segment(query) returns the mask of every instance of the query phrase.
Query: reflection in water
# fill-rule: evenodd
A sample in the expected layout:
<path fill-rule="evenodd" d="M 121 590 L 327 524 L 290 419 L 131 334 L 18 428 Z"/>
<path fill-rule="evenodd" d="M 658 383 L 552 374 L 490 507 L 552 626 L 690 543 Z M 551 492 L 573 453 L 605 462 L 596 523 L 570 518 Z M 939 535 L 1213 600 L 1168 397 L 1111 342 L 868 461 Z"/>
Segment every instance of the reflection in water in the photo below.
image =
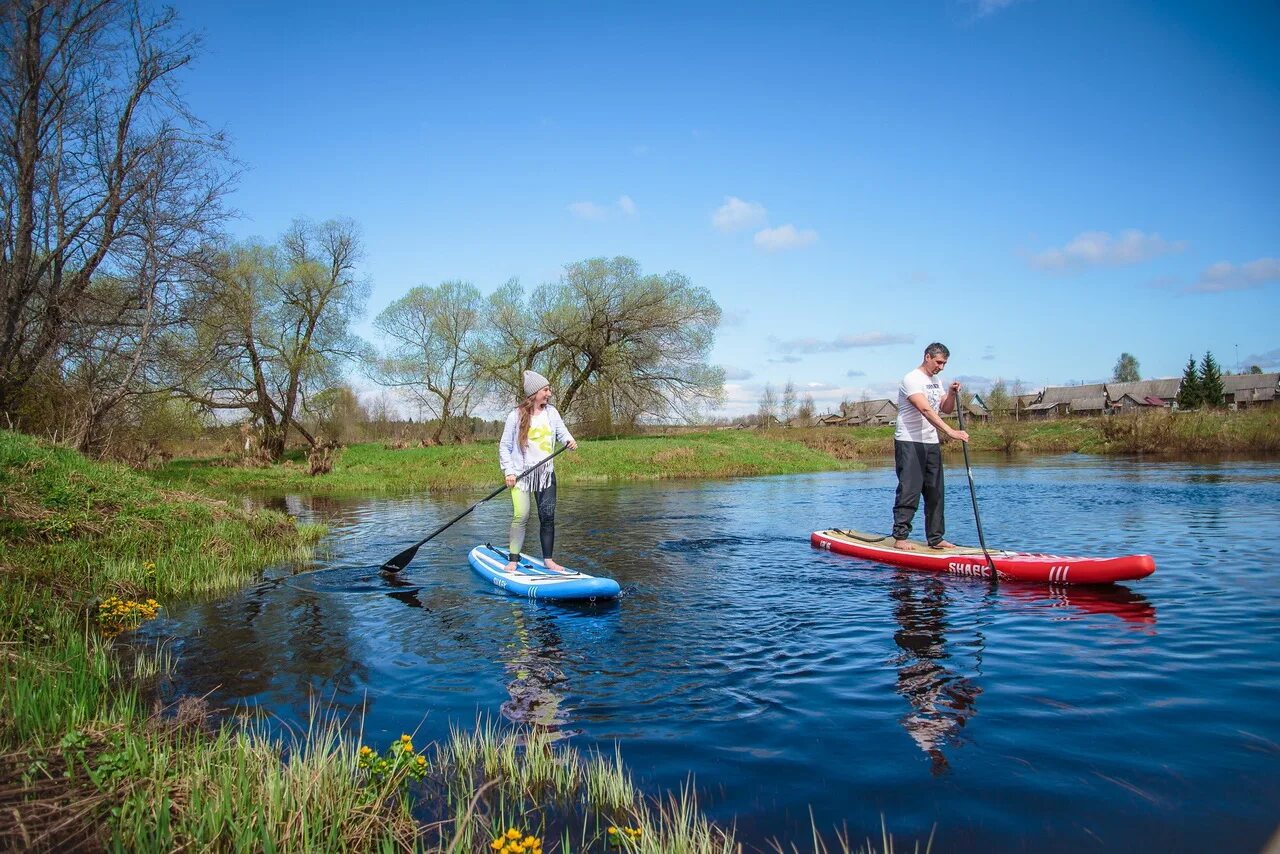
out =
<path fill-rule="evenodd" d="M 974 703 L 981 690 L 970 678 L 954 673 L 946 664 L 951 658 L 946 645 L 946 590 L 942 580 L 935 578 L 924 579 L 900 572 L 895 578 L 890 595 L 895 600 L 894 615 L 899 627 L 894 636 L 903 653 L 892 662 L 898 669 L 897 691 L 911 704 L 913 711 L 902 717 L 901 722 L 909 735 L 930 758 L 932 773 L 936 776 L 945 773 L 949 767 L 943 749 L 958 741 L 958 733 L 975 713 Z"/>
<path fill-rule="evenodd" d="M 503 702 L 500 709 L 502 716 L 513 722 L 552 732 L 557 731 L 568 721 L 562 704 L 566 678 L 559 665 L 563 656 L 562 640 L 553 618 L 547 617 L 530 619 L 521 604 L 511 603 L 514 639 L 508 646 L 510 656 L 505 669 L 511 678 L 507 685 L 509 699 Z"/>
<path fill-rule="evenodd" d="M 1062 620 L 1077 620 L 1092 614 L 1104 614 L 1113 616 L 1137 628 L 1156 624 L 1156 609 L 1145 597 L 1120 584 L 1097 586 L 1052 585 L 1046 586 L 1009 584 L 1001 587 L 1000 597 L 1036 605 L 1062 609 Z"/>

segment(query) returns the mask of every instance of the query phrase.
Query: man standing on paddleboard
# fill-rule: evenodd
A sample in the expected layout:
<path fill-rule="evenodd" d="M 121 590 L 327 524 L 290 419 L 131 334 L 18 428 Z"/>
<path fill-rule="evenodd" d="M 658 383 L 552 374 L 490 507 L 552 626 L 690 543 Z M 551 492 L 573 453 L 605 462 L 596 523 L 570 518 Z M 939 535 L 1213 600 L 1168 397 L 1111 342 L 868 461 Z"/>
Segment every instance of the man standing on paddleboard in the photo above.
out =
<path fill-rule="evenodd" d="M 550 405 L 551 390 L 549 380 L 536 372 L 527 369 L 523 374 L 523 387 L 527 397 L 507 416 L 503 435 L 499 443 L 499 459 L 513 502 L 514 513 L 510 529 L 508 573 L 516 570 L 524 540 L 531 503 L 537 503 L 543 562 L 552 571 L 565 572 L 564 568 L 552 559 L 555 535 L 556 481 L 552 460 L 519 481 L 517 475 L 551 456 L 557 443 L 564 444 L 571 450 L 576 449 L 576 443 L 556 408 Z"/>
<path fill-rule="evenodd" d="M 949 349 L 944 345 L 935 341 L 926 347 L 922 364 L 904 377 L 898 389 L 898 412 L 894 446 L 898 484 L 893 512 L 893 534 L 896 549 L 918 550 L 918 546 L 908 540 L 921 495 L 925 503 L 925 529 L 929 546 L 936 549 L 954 547 L 944 539 L 944 477 L 938 432 L 966 443 L 970 438 L 966 431 L 952 429 L 942 418 L 938 411 L 949 414 L 955 410 L 960 383 L 952 382 L 944 398 L 942 386 L 937 377 L 949 360 Z"/>

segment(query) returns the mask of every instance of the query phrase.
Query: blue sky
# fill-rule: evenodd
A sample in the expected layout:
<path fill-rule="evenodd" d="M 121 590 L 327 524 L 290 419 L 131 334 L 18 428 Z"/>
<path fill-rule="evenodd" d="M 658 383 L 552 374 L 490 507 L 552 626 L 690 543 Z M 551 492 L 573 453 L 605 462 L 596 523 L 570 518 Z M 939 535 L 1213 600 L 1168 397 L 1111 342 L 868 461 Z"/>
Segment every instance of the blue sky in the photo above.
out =
<path fill-rule="evenodd" d="M 998 376 L 1034 386 L 1105 380 L 1121 351 L 1136 354 L 1144 377 L 1177 376 L 1190 355 L 1212 350 L 1224 366 L 1280 366 L 1280 12 L 1274 2 L 1090 2 L 1086 0 L 938 0 L 825 3 L 354 3 L 184 0 L 176 4 L 185 25 L 203 33 L 206 49 L 184 83 L 195 113 L 229 133 L 245 171 L 230 202 L 240 211 L 233 233 L 274 239 L 294 217 L 352 217 L 363 228 L 372 299 L 359 331 L 372 338 L 370 318 L 413 286 L 461 278 L 488 292 L 514 276 L 529 288 L 556 278 L 565 262 L 626 254 L 654 273 L 676 270 L 709 290 L 726 313 L 712 357 L 730 376 L 726 415 L 753 409 L 765 383 L 809 390 L 822 410 L 845 398 L 888 395 L 931 340 L 943 340 L 953 351 L 948 373 L 978 388 Z"/>

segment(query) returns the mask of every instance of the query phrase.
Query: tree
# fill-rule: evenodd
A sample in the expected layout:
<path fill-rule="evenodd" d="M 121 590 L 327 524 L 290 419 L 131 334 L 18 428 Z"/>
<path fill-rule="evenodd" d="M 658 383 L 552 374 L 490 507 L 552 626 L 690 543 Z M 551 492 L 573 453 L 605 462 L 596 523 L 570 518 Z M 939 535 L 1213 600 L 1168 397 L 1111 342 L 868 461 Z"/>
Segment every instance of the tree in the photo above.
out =
<path fill-rule="evenodd" d="M 296 419 L 308 395 L 339 384 L 342 363 L 363 355 L 359 340 L 350 332 L 350 325 L 363 309 L 369 286 L 355 278 L 355 266 L 361 254 L 358 230 L 352 221 L 329 221 L 318 225 L 298 219 L 275 246 L 254 244 L 232 247 L 223 257 L 199 305 L 193 307 L 195 348 L 212 354 L 200 382 L 184 391 L 190 399 L 209 409 L 247 409 L 261 428 L 263 449 L 273 461 L 281 458 L 291 429 L 296 429 L 312 446 L 317 441 Z"/>
<path fill-rule="evenodd" d="M 1225 394 L 1220 367 L 1210 351 L 1206 351 L 1200 365 L 1199 389 L 1202 405 L 1214 408 L 1225 406 Z"/>
<path fill-rule="evenodd" d="M 1250 366 L 1248 373 L 1251 374 L 1259 374 L 1263 373 L 1262 368 L 1258 365 L 1255 364 Z"/>
<path fill-rule="evenodd" d="M 988 392 L 983 398 L 985 406 L 993 420 L 1009 417 L 1013 399 L 1008 392 L 1002 379 L 997 378 Z"/>
<path fill-rule="evenodd" d="M 357 429 L 370 421 L 370 415 L 359 399 L 353 388 L 346 383 L 320 391 L 307 400 L 307 410 L 316 420 L 318 431 L 327 438 L 338 442 L 350 440 Z"/>
<path fill-rule="evenodd" d="M 789 424 L 795 415 L 796 407 L 796 390 L 794 384 L 789 378 L 784 388 L 780 404 L 780 420 L 785 424 Z"/>
<path fill-rule="evenodd" d="M 1185 367 L 1176 401 L 1179 409 L 1184 410 L 1192 410 L 1198 408 L 1202 403 L 1201 383 L 1196 361 L 1193 354 Z"/>
<path fill-rule="evenodd" d="M 484 362 L 483 352 L 484 301 L 478 289 L 471 284 L 451 280 L 436 287 L 417 287 L 385 309 L 374 321 L 374 325 L 386 338 L 390 346 L 387 355 L 373 359 L 370 373 L 379 384 L 403 389 L 438 422 L 432 437 L 437 440 L 456 422 L 467 423 L 481 387 Z M 454 439 L 470 431 L 453 428 Z"/>
<path fill-rule="evenodd" d="M 79 418 L 78 443 L 87 449 L 97 445 L 104 416 L 134 390 L 159 334 L 169 321 L 170 259 L 187 254 L 194 238 L 206 235 L 223 216 L 218 203 L 228 181 L 225 140 L 190 115 L 174 79 L 193 58 L 199 41 L 178 31 L 172 9 L 153 14 L 126 0 L 8 0 L 0 13 L 0 288 L 0 412 L 20 415 L 24 402 L 43 397 L 62 379 L 64 357 L 73 360 L 78 382 L 94 382 Z"/>
<path fill-rule="evenodd" d="M 1117 383 L 1138 382 L 1140 379 L 1138 359 L 1129 353 L 1124 352 L 1118 358 L 1113 369 L 1112 381 Z"/>
<path fill-rule="evenodd" d="M 799 404 L 797 411 L 796 417 L 801 426 L 812 426 L 814 420 L 815 410 L 815 402 L 811 393 L 806 393 Z"/>
<path fill-rule="evenodd" d="M 777 404 L 776 396 L 770 384 L 766 383 L 758 404 L 757 417 L 757 423 L 762 427 L 768 427 L 772 421 L 776 420 Z"/>
<path fill-rule="evenodd" d="M 723 393 L 723 370 L 707 362 L 722 312 L 706 289 L 695 287 L 681 274 L 642 275 L 638 264 L 630 258 L 593 259 L 568 265 L 560 281 L 539 286 L 525 304 L 518 283 L 509 283 L 490 302 L 495 332 L 484 370 L 498 387 L 518 388 L 522 369 L 536 368 L 550 379 L 557 392 L 557 405 L 567 413 L 575 413 L 598 433 L 612 432 L 614 423 L 633 424 L 641 417 L 691 416 L 699 405 L 719 403 Z"/>

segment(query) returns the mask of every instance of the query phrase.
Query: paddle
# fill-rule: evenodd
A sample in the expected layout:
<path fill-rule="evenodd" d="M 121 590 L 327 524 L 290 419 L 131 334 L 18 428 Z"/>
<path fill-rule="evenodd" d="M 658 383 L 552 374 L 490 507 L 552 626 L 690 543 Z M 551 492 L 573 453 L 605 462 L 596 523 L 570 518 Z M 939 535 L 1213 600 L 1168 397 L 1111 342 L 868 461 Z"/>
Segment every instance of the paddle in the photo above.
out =
<path fill-rule="evenodd" d="M 388 573 L 394 573 L 402 571 L 412 560 L 420 547 L 476 509 L 480 504 L 491 499 L 508 488 L 504 483 L 503 485 L 409 548 L 398 554 L 382 565 L 381 572 Z M 516 476 L 517 482 L 567 449 L 567 445 L 557 450 L 548 457 Z"/>
<path fill-rule="evenodd" d="M 976 490 L 968 453 L 968 442 L 962 442 L 965 468 L 968 479 L 976 525 L 980 544 L 991 573 L 991 584 L 994 589 L 998 584 L 998 573 L 986 545 L 979 513 Z M 963 405 L 957 397 L 955 402 L 957 416 L 960 430 L 964 431 Z"/>

